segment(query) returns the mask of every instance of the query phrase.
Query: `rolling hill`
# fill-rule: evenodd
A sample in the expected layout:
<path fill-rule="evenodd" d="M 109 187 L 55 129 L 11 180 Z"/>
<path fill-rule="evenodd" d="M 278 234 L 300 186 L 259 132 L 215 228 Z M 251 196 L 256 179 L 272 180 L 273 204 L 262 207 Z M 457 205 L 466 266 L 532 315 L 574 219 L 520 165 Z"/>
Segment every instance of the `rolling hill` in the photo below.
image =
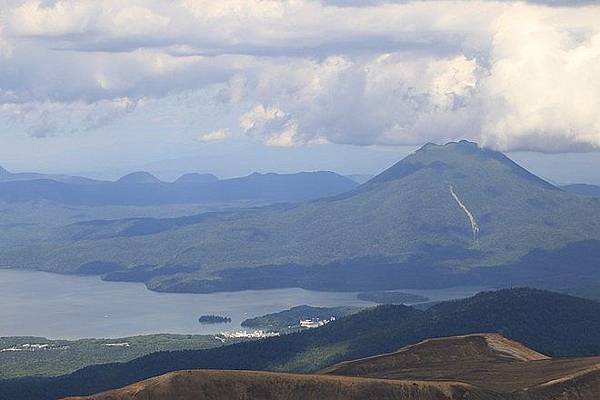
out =
<path fill-rule="evenodd" d="M 395 352 L 399 349 L 431 338 L 473 334 L 483 332 L 499 333 L 506 338 L 529 347 L 532 351 L 499 339 L 468 345 L 472 355 L 482 354 L 477 360 L 493 366 L 498 358 L 520 359 L 545 358 L 536 352 L 552 357 L 584 357 L 600 355 L 600 337 L 596 334 L 600 329 L 600 303 L 556 293 L 531 289 L 513 289 L 482 293 L 467 299 L 440 303 L 425 311 L 401 305 L 388 305 L 366 310 L 332 322 L 320 328 L 263 340 L 232 345 L 210 350 L 154 353 L 129 362 L 92 366 L 67 375 L 50 378 L 28 378 L 0 381 L 0 398 L 21 399 L 51 399 L 73 395 L 86 395 L 116 388 L 173 371 L 195 369 L 266 370 L 277 372 L 315 372 L 341 362 Z M 464 344 L 455 348 L 454 353 L 467 354 Z M 443 367 L 449 361 L 437 358 Z M 436 357 L 427 359 L 433 365 L 436 361 Z M 531 374 L 536 373 L 534 368 L 526 370 Z"/>
<path fill-rule="evenodd" d="M 151 174 L 147 172 L 143 171 L 136 171 L 138 172 L 133 172 L 123 176 L 116 181 L 119 183 L 142 184 L 158 184 L 162 183 L 158 178 Z"/>
<path fill-rule="evenodd" d="M 281 287 L 301 287 L 319 290 L 367 290 L 451 286 L 470 284 L 498 286 L 516 284 L 542 286 L 578 285 L 583 281 L 600 281 L 600 272 L 595 261 L 600 254 L 600 199 L 568 193 L 531 174 L 500 153 L 478 147 L 475 143 L 462 141 L 443 145 L 428 144 L 356 189 L 332 197 L 293 205 L 274 206 L 236 212 L 211 213 L 179 218 L 141 218 L 89 221 L 57 228 L 48 239 L 17 248 L 0 249 L 0 263 L 19 267 L 29 266 L 54 271 L 74 273 L 90 263 L 108 268 L 95 270 L 109 279 L 142 280 L 152 289 L 164 291 L 203 292 Z M 244 179 L 250 191 L 264 192 L 259 182 L 269 176 L 252 175 Z M 236 180 L 228 180 L 222 187 L 236 184 Z"/>
<path fill-rule="evenodd" d="M 395 381 L 434 381 L 461 382 L 490 395 L 496 394 L 499 398 L 512 399 L 594 399 L 600 394 L 600 357 L 576 358 L 551 358 L 530 349 L 517 342 L 509 340 L 498 334 L 473 334 L 469 335 L 430 339 L 402 349 L 397 352 L 346 362 L 331 367 L 321 372 L 328 375 L 391 379 Z"/>
<path fill-rule="evenodd" d="M 204 183 L 215 182 L 219 180 L 219 178 L 212 174 L 188 173 L 186 173 L 179 177 L 174 183 Z"/>
<path fill-rule="evenodd" d="M 468 385 L 455 382 L 396 381 L 392 380 L 297 374 L 271 373 L 252 371 L 232 371 L 196 370 L 174 372 L 131 385 L 121 389 L 86 397 L 69 398 L 69 400 L 150 400 L 168 399 L 191 400 L 219 400 L 223 399 L 236 400 L 274 400 L 279 399 L 302 400 L 308 398 L 315 398 L 333 400 L 366 400 L 370 399 L 389 400 L 405 399 L 410 400 L 455 400 L 464 399 L 466 394 L 471 399 L 489 400 L 500 399 Z"/>

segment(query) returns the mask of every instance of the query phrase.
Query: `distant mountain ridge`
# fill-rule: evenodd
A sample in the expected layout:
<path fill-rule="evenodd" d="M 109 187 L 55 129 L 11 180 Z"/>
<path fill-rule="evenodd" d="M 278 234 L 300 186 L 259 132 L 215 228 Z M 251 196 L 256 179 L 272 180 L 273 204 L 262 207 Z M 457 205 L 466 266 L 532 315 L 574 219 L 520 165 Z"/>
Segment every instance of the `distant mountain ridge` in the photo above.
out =
<path fill-rule="evenodd" d="M 33 172 L 23 172 L 13 173 L 0 165 L 0 182 L 14 181 L 48 180 L 67 183 L 103 183 L 112 182 L 109 180 L 96 179 L 79 176 L 62 174 L 49 174 Z M 165 183 L 147 171 L 136 171 L 122 176 L 113 182 L 132 183 Z M 214 182 L 220 179 L 214 175 L 207 173 L 203 174 L 199 173 L 185 173 L 172 183 L 193 183 L 191 182 L 200 183 Z"/>
<path fill-rule="evenodd" d="M 87 184 L 99 182 L 93 179 L 83 177 L 57 174 L 47 174 L 31 172 L 27 172 L 13 173 L 0 166 L 0 183 L 5 182 L 40 180 L 49 180 L 59 182 L 68 183 Z"/>
<path fill-rule="evenodd" d="M 13 202 L 49 201 L 61 204 L 94 206 L 111 205 L 133 205 L 140 206 L 155 205 L 245 201 L 251 201 L 271 203 L 304 201 L 343 193 L 357 186 L 354 181 L 331 172 L 304 172 L 293 174 L 254 174 L 244 177 L 221 180 L 210 174 L 185 174 L 173 183 L 163 182 L 148 172 L 140 171 L 123 176 L 115 182 L 90 180 L 74 177 L 56 179 L 51 175 L 33 174 L 19 175 L 20 179 L 12 178 L 0 179 L 0 201 Z"/>

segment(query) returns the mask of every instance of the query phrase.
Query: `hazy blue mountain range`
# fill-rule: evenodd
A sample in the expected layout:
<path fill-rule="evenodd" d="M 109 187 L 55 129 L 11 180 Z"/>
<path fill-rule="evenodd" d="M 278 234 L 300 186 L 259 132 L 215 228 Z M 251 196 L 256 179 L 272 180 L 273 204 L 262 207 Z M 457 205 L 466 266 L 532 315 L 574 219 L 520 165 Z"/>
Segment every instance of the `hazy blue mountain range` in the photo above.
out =
<path fill-rule="evenodd" d="M 302 372 L 315 371 L 342 361 L 391 352 L 428 338 L 470 334 L 484 332 L 499 333 L 544 354 L 557 357 L 574 356 L 591 356 L 600 354 L 600 335 L 592 334 L 600 329 L 600 303 L 556 293 L 530 289 L 514 289 L 482 293 L 467 299 L 440 303 L 425 311 L 401 305 L 388 305 L 366 310 L 332 322 L 323 327 L 269 339 L 232 345 L 210 350 L 166 352 L 154 353 L 129 362 L 91 366 L 68 375 L 51 378 L 28 378 L 0 381 L 0 398 L 15 399 L 52 399 L 74 394 L 88 394 L 122 386 L 171 371 L 203 368 L 237 370 L 241 369 Z"/>
<path fill-rule="evenodd" d="M 288 287 L 302 287 L 319 290 L 368 290 L 452 286 L 468 284 L 498 286 L 516 284 L 543 286 L 578 286 L 583 282 L 600 280 L 596 259 L 600 254 L 600 199 L 566 192 L 531 174 L 501 153 L 480 148 L 474 143 L 464 141 L 443 145 L 428 144 L 364 184 L 339 195 L 312 201 L 231 212 L 208 213 L 174 218 L 138 218 L 86 221 L 57 227 L 46 238 L 18 246 L 0 247 L 0 263 L 20 267 L 30 267 L 70 273 L 101 273 L 105 279 L 143 281 L 154 290 L 200 292 Z M 266 175 L 255 174 L 242 179 L 251 190 L 260 191 Z M 236 187 L 240 180 L 227 180 L 227 184 Z"/>
<path fill-rule="evenodd" d="M 186 174 L 172 183 L 163 182 L 148 172 L 135 172 L 124 176 L 115 182 L 90 180 L 85 178 L 48 176 L 37 174 L 26 174 L 29 178 L 0 180 L 0 201 L 15 202 L 48 201 L 68 205 L 104 206 L 109 205 L 147 206 L 152 205 L 244 201 L 281 202 L 291 202 L 304 201 L 346 192 L 357 185 L 354 181 L 331 172 L 305 172 L 293 174 L 254 174 L 244 177 L 221 180 L 210 174 Z"/>
<path fill-rule="evenodd" d="M 31 172 L 13 173 L 0 166 L 0 182 L 21 181 L 26 181 L 44 179 L 67 183 L 86 184 L 95 183 L 99 181 L 88 178 L 83 177 L 66 175 L 54 174 L 46 174 Z"/>

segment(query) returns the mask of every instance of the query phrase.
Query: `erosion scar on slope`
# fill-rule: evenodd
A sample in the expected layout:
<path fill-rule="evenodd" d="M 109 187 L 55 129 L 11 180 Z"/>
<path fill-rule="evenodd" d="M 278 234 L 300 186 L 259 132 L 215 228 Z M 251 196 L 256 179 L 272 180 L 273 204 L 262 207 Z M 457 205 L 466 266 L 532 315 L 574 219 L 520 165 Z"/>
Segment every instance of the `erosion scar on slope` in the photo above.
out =
<path fill-rule="evenodd" d="M 464 205 L 454 190 L 454 188 L 451 184 L 449 187 L 452 196 L 459 206 L 467 216 L 469 220 L 472 230 L 474 245 L 478 247 L 479 241 L 479 233 L 480 229 L 475 218 L 468 208 Z"/>

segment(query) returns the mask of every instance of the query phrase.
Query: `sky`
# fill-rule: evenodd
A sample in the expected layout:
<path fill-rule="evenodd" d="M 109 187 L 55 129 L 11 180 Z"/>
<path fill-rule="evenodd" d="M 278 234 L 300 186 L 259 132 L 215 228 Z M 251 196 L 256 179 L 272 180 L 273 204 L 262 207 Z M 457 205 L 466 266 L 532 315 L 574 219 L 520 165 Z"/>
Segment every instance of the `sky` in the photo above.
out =
<path fill-rule="evenodd" d="M 212 172 L 224 177 L 263 171 L 333 170 L 347 174 L 375 174 L 424 143 L 468 139 L 509 154 L 532 171 L 558 183 L 600 181 L 600 91 L 600 7 L 595 1 L 559 0 L 514 1 L 242 0 L 134 0 L 26 1 L 0 0 L 0 165 L 13 170 L 76 173 L 110 178 L 135 169 L 146 169 L 168 179 L 187 171 Z"/>

